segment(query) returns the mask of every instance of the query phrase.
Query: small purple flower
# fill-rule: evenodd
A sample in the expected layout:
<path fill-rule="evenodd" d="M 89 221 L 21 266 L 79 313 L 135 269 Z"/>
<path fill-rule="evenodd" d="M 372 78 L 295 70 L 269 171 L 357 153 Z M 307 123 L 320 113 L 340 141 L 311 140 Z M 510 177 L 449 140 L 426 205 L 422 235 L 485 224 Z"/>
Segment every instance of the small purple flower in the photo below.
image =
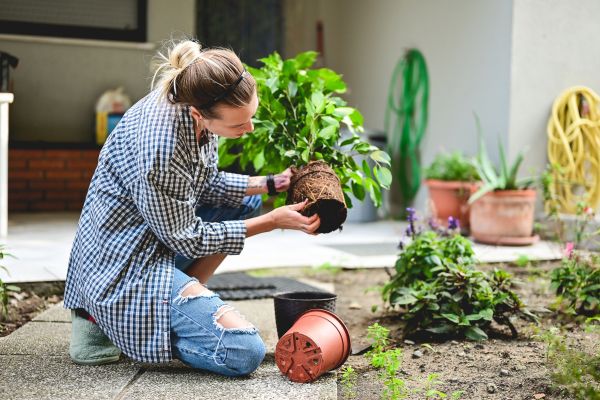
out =
<path fill-rule="evenodd" d="M 416 211 L 414 208 L 408 207 L 407 209 L 406 207 L 407 217 L 407 221 L 410 223 L 414 223 L 416 220 Z"/>
<path fill-rule="evenodd" d="M 406 230 L 406 235 L 409 236 L 414 237 L 417 233 L 417 231 L 415 227 L 415 223 L 417 220 L 416 214 L 416 210 L 414 208 L 408 207 L 407 209 L 406 207 L 407 215 L 407 220 L 409 224 L 409 225 Z"/>
<path fill-rule="evenodd" d="M 448 229 L 451 230 L 457 230 L 460 228 L 460 224 L 458 219 L 452 216 L 451 216 L 449 217 L 448 218 Z"/>

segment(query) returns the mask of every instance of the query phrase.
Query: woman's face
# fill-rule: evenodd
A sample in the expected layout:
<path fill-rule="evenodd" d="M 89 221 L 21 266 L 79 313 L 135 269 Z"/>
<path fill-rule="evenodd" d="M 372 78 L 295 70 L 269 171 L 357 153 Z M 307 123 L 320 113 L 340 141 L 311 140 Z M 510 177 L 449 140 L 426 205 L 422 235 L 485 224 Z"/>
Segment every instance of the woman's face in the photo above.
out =
<path fill-rule="evenodd" d="M 258 99 L 255 92 L 250 103 L 242 107 L 236 107 L 225 105 L 217 106 L 217 112 L 221 118 L 209 119 L 203 118 L 196 109 L 192 106 L 192 115 L 202 128 L 204 128 L 217 135 L 222 137 L 235 139 L 244 135 L 245 133 L 253 131 L 254 127 L 252 122 L 252 118 L 255 114 L 258 106 Z"/>

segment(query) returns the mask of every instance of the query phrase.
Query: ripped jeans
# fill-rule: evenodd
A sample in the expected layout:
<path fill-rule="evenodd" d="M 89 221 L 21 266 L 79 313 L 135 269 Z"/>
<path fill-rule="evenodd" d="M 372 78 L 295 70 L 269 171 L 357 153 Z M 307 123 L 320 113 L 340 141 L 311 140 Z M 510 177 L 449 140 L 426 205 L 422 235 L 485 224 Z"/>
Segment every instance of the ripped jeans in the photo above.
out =
<path fill-rule="evenodd" d="M 265 346 L 256 328 L 252 326 L 241 328 L 225 328 L 218 320 L 228 312 L 238 312 L 225 303 L 215 294 L 207 290 L 198 295 L 181 296 L 186 288 L 196 283 L 197 279 L 189 276 L 183 272 L 193 261 L 177 257 L 171 299 L 171 340 L 173 356 L 191 367 L 210 371 L 227 376 L 243 376 L 251 373 L 261 364 L 266 352 Z M 240 209 L 209 209 L 213 216 L 203 215 L 202 209 L 196 211 L 205 221 L 242 219 L 254 213 L 257 201 L 253 195 L 244 199 L 244 203 Z M 257 205 L 260 207 L 260 197 Z"/>

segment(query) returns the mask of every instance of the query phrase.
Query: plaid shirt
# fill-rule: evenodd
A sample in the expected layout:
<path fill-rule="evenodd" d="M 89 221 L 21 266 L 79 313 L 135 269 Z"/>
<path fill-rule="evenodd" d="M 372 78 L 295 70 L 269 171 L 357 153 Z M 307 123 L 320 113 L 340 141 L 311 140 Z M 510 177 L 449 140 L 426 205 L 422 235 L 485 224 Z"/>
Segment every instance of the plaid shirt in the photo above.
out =
<path fill-rule="evenodd" d="M 246 232 L 244 221 L 205 223 L 195 215 L 195 206 L 201 203 L 238 207 L 247 190 L 248 176 L 217 171 L 217 137 L 206 130 L 202 144 L 197 141 L 189 107 L 170 104 L 161 98 L 158 91 L 153 91 L 128 110 L 103 147 L 85 201 L 70 257 L 65 290 L 64 308 L 84 308 L 90 313 L 115 345 L 131 358 L 144 362 L 166 362 L 172 359 L 170 340 L 170 304 L 175 253 L 190 258 L 197 258 L 217 253 L 239 254 L 243 248 Z"/>

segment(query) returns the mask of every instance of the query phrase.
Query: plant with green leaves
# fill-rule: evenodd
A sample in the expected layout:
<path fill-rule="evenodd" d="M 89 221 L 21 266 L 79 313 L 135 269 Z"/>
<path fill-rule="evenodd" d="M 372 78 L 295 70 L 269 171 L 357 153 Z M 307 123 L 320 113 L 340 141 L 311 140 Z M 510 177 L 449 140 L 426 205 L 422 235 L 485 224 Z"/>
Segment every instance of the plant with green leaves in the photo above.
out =
<path fill-rule="evenodd" d="M 9 298 L 11 293 L 15 293 L 20 291 L 20 288 L 14 285 L 9 285 L 5 283 L 1 278 L 0 281 L 0 321 L 7 315 L 8 311 L 8 304 Z M 0 261 L 11 254 L 6 253 L 4 245 L 0 245 Z M 8 271 L 5 266 L 0 265 L 0 268 L 8 273 Z"/>
<path fill-rule="evenodd" d="M 553 270 L 551 274 L 551 287 L 555 292 L 558 297 L 558 303 L 565 306 L 564 311 L 569 314 L 574 315 L 580 315 L 592 317 L 600 316 L 600 256 L 593 254 L 586 256 L 573 251 L 572 247 L 567 257 L 562 260 L 561 266 Z"/>
<path fill-rule="evenodd" d="M 411 237 L 411 242 L 403 247 L 395 265 L 395 273 L 382 288 L 382 295 L 389 309 L 397 311 L 406 322 L 406 334 L 421 330 L 436 334 L 463 336 L 473 340 L 483 340 L 488 338 L 486 332 L 492 321 L 508 326 L 515 337 L 518 333 L 511 321 L 512 315 L 536 321 L 536 316 L 529 312 L 518 296 L 512 290 L 511 275 L 501 270 L 494 270 L 490 275 L 476 269 L 473 249 L 470 241 L 456 233 L 440 232 L 419 226 L 413 210 L 409 209 L 409 225 L 407 232 Z"/>
<path fill-rule="evenodd" d="M 342 398 L 347 399 L 351 399 L 356 398 L 357 394 L 356 390 L 357 380 L 357 374 L 352 366 L 346 366 L 342 369 L 342 373 L 340 382 L 342 386 Z"/>
<path fill-rule="evenodd" d="M 587 352 L 576 349 L 569 341 L 567 335 L 561 333 L 558 328 L 553 327 L 535 336 L 547 344 L 546 358 L 554 385 L 570 394 L 574 399 L 581 400 L 600 400 L 600 353 L 596 349 L 596 354 L 590 354 Z"/>
<path fill-rule="evenodd" d="M 473 182 L 479 180 L 479 175 L 476 170 L 472 160 L 468 159 L 459 152 L 454 152 L 452 153 L 441 153 L 437 154 L 434 160 L 425 170 L 425 175 L 426 179 L 432 179 L 446 181 L 450 181 Z"/>
<path fill-rule="evenodd" d="M 260 102 L 253 121 L 255 128 L 253 132 L 236 140 L 222 140 L 219 145 L 220 166 L 225 167 L 238 160 L 243 169 L 251 163 L 258 174 L 277 173 L 290 166 L 302 167 L 312 161 L 322 160 L 332 168 L 340 179 L 348 207 L 352 206 L 348 193 L 352 193 L 358 200 L 363 200 L 367 193 L 378 207 L 381 203 L 382 197 L 381 188 L 388 189 L 391 182 L 390 159 L 387 153 L 370 144 L 361 138 L 363 118 L 358 110 L 348 106 L 346 102 L 337 95 L 346 92 L 346 85 L 339 74 L 327 68 L 312 69 L 317 53 L 311 51 L 298 54 L 295 58 L 284 60 L 276 52 L 260 60 L 264 65 L 260 68 L 247 67 L 256 80 Z M 283 205 L 287 194 L 281 193 L 275 201 L 275 206 Z M 364 158 L 360 166 L 355 159 L 356 155 Z M 348 135 L 342 135 L 342 126 L 348 127 Z M 244 149 L 240 152 L 233 151 L 240 146 Z M 373 160 L 372 168 L 367 159 Z"/>
<path fill-rule="evenodd" d="M 438 379 L 439 375 L 434 373 L 431 374 L 429 374 L 425 380 L 424 387 L 421 389 L 417 390 L 418 393 L 422 393 L 425 399 L 425 400 L 444 399 L 448 398 L 448 395 L 448 394 L 436 388 L 444 383 Z M 461 398 L 463 391 L 454 391 L 449 398 L 452 400 L 457 400 Z"/>
<path fill-rule="evenodd" d="M 487 194 L 493 191 L 510 190 L 520 190 L 529 188 L 538 180 L 534 177 L 518 178 L 518 172 L 524 158 L 524 152 L 519 152 L 512 164 L 508 164 L 503 143 L 499 140 L 500 163 L 500 167 L 497 171 L 490 160 L 485 143 L 479 118 L 475 115 L 479 141 L 479 147 L 478 154 L 474 161 L 475 168 L 483 184 L 469 199 L 470 204 Z"/>
<path fill-rule="evenodd" d="M 367 337 L 373 341 L 371 349 L 365 356 L 369 359 L 372 366 L 380 371 L 379 376 L 385 386 L 381 396 L 385 399 L 396 400 L 406 398 L 409 393 L 405 381 L 397 376 L 399 370 L 402 362 L 402 350 L 398 348 L 389 348 L 389 329 L 388 329 L 376 323 L 367 327 Z"/>

